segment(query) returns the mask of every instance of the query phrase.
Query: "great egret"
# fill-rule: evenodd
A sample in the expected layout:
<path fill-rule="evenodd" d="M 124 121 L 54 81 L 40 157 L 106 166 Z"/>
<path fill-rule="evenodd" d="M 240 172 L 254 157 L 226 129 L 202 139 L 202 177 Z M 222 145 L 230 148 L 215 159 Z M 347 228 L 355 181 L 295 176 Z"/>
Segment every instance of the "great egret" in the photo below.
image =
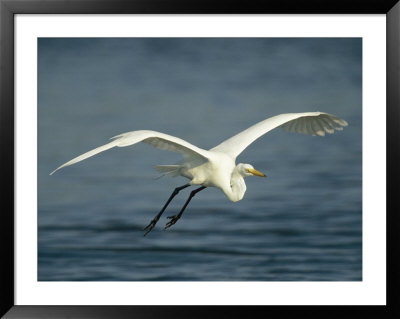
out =
<path fill-rule="evenodd" d="M 303 113 L 293 113 L 281 114 L 261 121 L 209 150 L 202 149 L 193 145 L 182 139 L 156 131 L 142 130 L 128 132 L 113 137 L 111 142 L 87 152 L 67 162 L 56 169 L 50 175 L 62 168 L 74 164 L 115 146 L 120 147 L 130 146 L 139 142 L 143 142 L 163 150 L 178 152 L 183 155 L 183 161 L 173 165 L 156 165 L 156 169 L 166 175 L 187 177 L 191 182 L 175 189 L 161 210 L 144 229 L 145 235 L 152 230 L 171 201 L 181 190 L 192 185 L 202 185 L 193 191 L 178 214 L 167 217 L 171 220 L 166 224 L 165 229 L 176 223 L 195 194 L 207 187 L 218 187 L 233 202 L 241 200 L 247 188 L 243 177 L 252 176 L 266 177 L 263 173 L 256 170 L 252 165 L 243 163 L 235 164 L 236 158 L 244 149 L 258 138 L 273 129 L 280 126 L 286 131 L 314 135 L 324 136 L 326 132 L 332 134 L 335 130 L 341 130 L 348 125 L 346 121 L 333 115 L 321 112 L 305 112 Z"/>

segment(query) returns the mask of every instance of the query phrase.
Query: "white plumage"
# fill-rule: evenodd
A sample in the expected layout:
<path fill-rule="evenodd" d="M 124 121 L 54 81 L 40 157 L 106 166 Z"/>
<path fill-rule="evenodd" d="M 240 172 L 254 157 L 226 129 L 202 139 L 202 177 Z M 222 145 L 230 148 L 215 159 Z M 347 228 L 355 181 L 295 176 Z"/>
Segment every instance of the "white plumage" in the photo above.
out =
<path fill-rule="evenodd" d="M 202 149 L 182 139 L 156 131 L 142 130 L 124 133 L 113 137 L 111 142 L 87 152 L 67 162 L 56 169 L 50 175 L 64 167 L 74 164 L 113 147 L 124 147 L 143 142 L 160 149 L 182 153 L 183 159 L 179 164 L 156 166 L 156 169 L 166 175 L 175 176 L 183 176 L 191 180 L 188 184 L 176 189 L 162 210 L 145 229 L 149 232 L 154 226 L 170 201 L 180 190 L 190 185 L 203 185 L 199 190 L 193 192 L 179 214 L 171 217 L 172 219 L 166 227 L 173 225 L 180 216 L 188 203 L 197 191 L 206 187 L 219 187 L 231 201 L 237 201 L 242 199 L 246 190 L 246 186 L 244 182 L 244 176 L 266 176 L 256 170 L 249 164 L 235 164 L 236 158 L 243 150 L 258 138 L 276 127 L 281 127 L 286 131 L 312 135 L 324 136 L 326 132 L 332 134 L 335 130 L 341 130 L 348 125 L 347 122 L 333 115 L 321 112 L 305 112 L 303 113 L 293 113 L 281 114 L 264 120 L 235 135 L 209 150 Z"/>

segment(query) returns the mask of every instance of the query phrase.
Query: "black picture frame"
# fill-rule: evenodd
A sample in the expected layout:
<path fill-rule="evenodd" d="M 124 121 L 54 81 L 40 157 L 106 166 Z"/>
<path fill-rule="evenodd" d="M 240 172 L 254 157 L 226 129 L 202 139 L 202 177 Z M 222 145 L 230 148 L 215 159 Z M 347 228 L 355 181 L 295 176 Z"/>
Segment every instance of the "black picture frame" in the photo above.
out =
<path fill-rule="evenodd" d="M 399 266 L 396 243 L 399 243 L 398 202 L 396 198 L 397 188 L 395 183 L 398 179 L 399 148 L 397 147 L 399 132 L 400 83 L 399 79 L 400 33 L 400 3 L 396 0 L 324 0 L 256 1 L 236 2 L 208 1 L 140 0 L 136 1 L 120 0 L 0 0 L 0 24 L 1 28 L 0 43 L 1 72 L 0 77 L 0 141 L 1 145 L 0 166 L 1 181 L 2 185 L 0 219 L 1 252 L 0 273 L 0 314 L 6 318 L 161 318 L 165 317 L 178 318 L 231 317 L 231 316 L 272 318 L 289 317 L 316 317 L 353 318 L 360 315 L 376 318 L 400 318 L 396 289 L 400 285 L 398 272 Z M 387 25 L 387 141 L 387 306 L 190 306 L 27 306 L 15 305 L 14 298 L 14 139 L 14 18 L 16 14 L 40 14 L 60 14 L 149 14 L 280 14 L 386 14 Z"/>

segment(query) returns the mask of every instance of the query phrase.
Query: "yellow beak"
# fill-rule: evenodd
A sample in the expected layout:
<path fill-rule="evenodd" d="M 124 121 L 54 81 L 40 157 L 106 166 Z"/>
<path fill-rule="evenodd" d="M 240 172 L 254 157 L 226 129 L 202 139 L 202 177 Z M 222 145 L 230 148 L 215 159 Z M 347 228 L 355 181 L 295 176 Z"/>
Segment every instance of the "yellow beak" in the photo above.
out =
<path fill-rule="evenodd" d="M 249 169 L 247 170 L 255 176 L 264 177 L 266 177 L 266 175 L 254 169 Z"/>

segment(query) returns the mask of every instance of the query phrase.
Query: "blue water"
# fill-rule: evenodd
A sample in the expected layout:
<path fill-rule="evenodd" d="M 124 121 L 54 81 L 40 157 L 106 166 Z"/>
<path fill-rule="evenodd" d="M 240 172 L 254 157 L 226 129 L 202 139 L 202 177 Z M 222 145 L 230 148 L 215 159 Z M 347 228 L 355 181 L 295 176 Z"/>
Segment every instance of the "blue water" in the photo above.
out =
<path fill-rule="evenodd" d="M 362 281 L 362 67 L 360 39 L 130 39 L 39 39 L 38 160 L 38 281 Z M 143 229 L 159 211 L 175 187 L 187 183 L 183 177 L 155 179 L 160 175 L 152 169 L 153 165 L 174 163 L 181 158 L 178 154 L 158 150 L 144 144 L 110 150 L 49 176 L 50 172 L 73 157 L 105 143 L 111 137 L 123 132 L 142 129 L 153 129 L 183 138 L 200 147 L 208 149 L 260 120 L 282 113 L 316 111 L 332 113 L 348 121 L 349 125 L 343 131 L 324 137 L 314 137 L 274 130 L 255 142 L 238 158 L 238 162 L 250 163 L 268 178 L 246 178 L 247 192 L 242 202 L 231 203 L 219 189 L 208 188 L 196 195 L 179 221 L 169 229 L 163 230 L 169 216 L 178 213 L 191 189 L 185 189 L 176 197 L 153 230 L 144 238 Z"/>

